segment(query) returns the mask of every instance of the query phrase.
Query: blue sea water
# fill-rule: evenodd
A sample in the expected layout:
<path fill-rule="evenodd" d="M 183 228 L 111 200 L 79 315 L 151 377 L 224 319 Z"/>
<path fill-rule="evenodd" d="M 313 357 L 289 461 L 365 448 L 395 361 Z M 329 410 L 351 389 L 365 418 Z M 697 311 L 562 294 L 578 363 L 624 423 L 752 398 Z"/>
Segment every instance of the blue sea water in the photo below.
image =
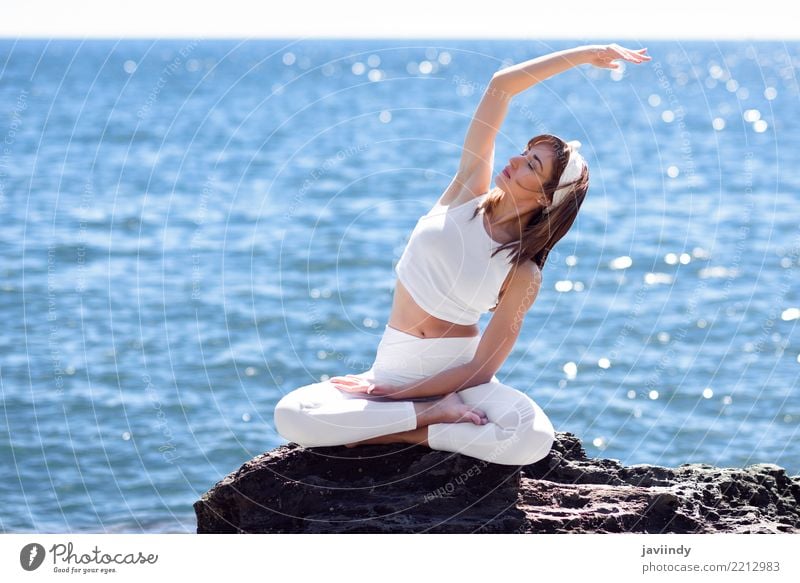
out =
<path fill-rule="evenodd" d="M 193 532 L 193 502 L 216 481 L 256 455 L 285 442 L 273 428 L 272 408 L 284 393 L 313 381 L 368 369 L 391 307 L 395 264 L 415 223 L 452 180 L 469 120 L 493 71 L 577 43 L 571 41 L 89 40 L 0 40 L 1 147 L 0 334 L 0 459 L 6 478 L 0 482 L 0 529 L 4 532 Z M 515 98 L 497 140 L 496 172 L 533 136 L 545 132 L 580 140 L 591 169 L 591 189 L 577 222 L 548 258 L 541 292 L 498 378 L 533 397 L 548 412 L 557 430 L 577 433 L 591 456 L 671 466 L 692 462 L 738 467 L 767 461 L 800 472 L 800 354 L 798 272 L 800 261 L 800 113 L 797 76 L 800 43 L 710 42 L 644 42 L 653 61 L 614 72 L 584 65 L 547 80 Z"/>

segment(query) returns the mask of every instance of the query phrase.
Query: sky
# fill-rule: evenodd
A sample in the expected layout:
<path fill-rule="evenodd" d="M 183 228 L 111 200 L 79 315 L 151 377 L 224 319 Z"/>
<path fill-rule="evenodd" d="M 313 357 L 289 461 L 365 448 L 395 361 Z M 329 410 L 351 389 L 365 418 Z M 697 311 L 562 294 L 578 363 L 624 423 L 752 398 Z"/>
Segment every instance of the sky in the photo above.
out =
<path fill-rule="evenodd" d="M 792 0 L 670 0 L 664 1 L 628 0 L 612 2 L 593 0 L 490 0 L 437 0 L 367 1 L 345 0 L 224 0 L 4 0 L 0 23 L 0 37 L 81 38 L 320 38 L 557 38 L 594 39 L 601 43 L 627 39 L 734 39 L 747 40 L 800 38 L 800 6 Z"/>

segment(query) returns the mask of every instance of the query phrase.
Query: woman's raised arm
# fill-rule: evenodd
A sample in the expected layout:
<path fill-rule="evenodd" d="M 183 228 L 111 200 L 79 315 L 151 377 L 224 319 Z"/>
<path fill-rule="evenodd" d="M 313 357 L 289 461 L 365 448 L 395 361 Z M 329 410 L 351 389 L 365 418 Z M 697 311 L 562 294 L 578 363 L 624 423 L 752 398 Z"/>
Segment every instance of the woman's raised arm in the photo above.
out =
<path fill-rule="evenodd" d="M 651 58 L 644 54 L 646 48 L 635 50 L 626 49 L 617 44 L 607 45 L 587 45 L 560 51 L 539 57 L 508 67 L 497 72 L 493 76 L 492 83 L 496 88 L 509 94 L 508 98 L 521 92 L 537 83 L 580 64 L 590 64 L 602 68 L 618 69 L 619 65 L 611 62 L 622 59 L 638 64 Z"/>
<path fill-rule="evenodd" d="M 494 161 L 495 138 L 508 110 L 508 95 L 494 87 L 490 81 L 483 95 L 470 124 L 465 138 L 458 170 L 455 178 L 443 196 L 443 203 L 449 203 L 463 189 L 469 190 L 475 197 L 489 190 L 491 184 Z"/>
<path fill-rule="evenodd" d="M 555 52 L 504 68 L 494 74 L 484 93 L 467 131 L 457 173 L 441 200 L 442 204 L 448 204 L 465 188 L 476 197 L 490 189 L 492 177 L 496 136 L 507 114 L 509 103 L 512 97 L 537 83 L 580 64 L 591 64 L 598 67 L 616 69 L 620 67 L 611 61 L 622 59 L 637 63 L 651 59 L 643 53 L 648 49 L 629 50 L 617 44 L 604 45 L 587 45 Z"/>

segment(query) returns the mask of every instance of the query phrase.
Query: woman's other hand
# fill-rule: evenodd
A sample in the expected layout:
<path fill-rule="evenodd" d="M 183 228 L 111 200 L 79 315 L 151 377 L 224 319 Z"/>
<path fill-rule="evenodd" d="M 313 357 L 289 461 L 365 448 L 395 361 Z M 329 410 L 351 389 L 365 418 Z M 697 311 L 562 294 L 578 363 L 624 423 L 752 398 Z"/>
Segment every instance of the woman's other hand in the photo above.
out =
<path fill-rule="evenodd" d="M 357 375 L 350 374 L 343 376 L 335 376 L 330 378 L 329 381 L 337 388 L 343 391 L 351 393 L 364 393 L 369 394 L 374 389 L 376 385 L 368 380 Z"/>
<path fill-rule="evenodd" d="M 398 399 L 403 399 L 412 398 L 415 396 L 412 391 L 404 386 L 394 386 L 374 383 L 360 376 L 352 375 L 338 376 L 332 377 L 328 380 L 337 388 L 343 391 L 351 393 L 360 393 L 375 396 L 381 396 Z"/>
<path fill-rule="evenodd" d="M 615 69 L 619 69 L 620 65 L 611 61 L 624 60 L 637 64 L 651 60 L 650 56 L 645 54 L 647 48 L 633 50 L 625 48 L 615 43 L 607 45 L 591 45 L 587 47 L 586 58 L 586 63 L 600 68 Z"/>
<path fill-rule="evenodd" d="M 349 375 L 332 377 L 328 380 L 337 388 L 343 391 L 351 393 L 360 393 L 378 396 L 394 396 L 400 388 L 374 383 L 367 379 L 358 375 L 348 374 Z"/>

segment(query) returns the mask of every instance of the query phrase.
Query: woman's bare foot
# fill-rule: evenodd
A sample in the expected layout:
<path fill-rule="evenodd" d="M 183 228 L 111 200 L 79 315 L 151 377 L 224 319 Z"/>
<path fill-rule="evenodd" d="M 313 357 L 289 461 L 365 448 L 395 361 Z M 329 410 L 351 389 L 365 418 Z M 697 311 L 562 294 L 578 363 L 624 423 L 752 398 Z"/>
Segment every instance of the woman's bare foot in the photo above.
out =
<path fill-rule="evenodd" d="M 414 406 L 417 412 L 417 426 L 429 425 L 435 423 L 448 423 L 471 422 L 477 425 L 482 425 L 488 423 L 488 418 L 482 410 L 466 404 L 456 391 L 432 402 L 415 402 Z"/>

